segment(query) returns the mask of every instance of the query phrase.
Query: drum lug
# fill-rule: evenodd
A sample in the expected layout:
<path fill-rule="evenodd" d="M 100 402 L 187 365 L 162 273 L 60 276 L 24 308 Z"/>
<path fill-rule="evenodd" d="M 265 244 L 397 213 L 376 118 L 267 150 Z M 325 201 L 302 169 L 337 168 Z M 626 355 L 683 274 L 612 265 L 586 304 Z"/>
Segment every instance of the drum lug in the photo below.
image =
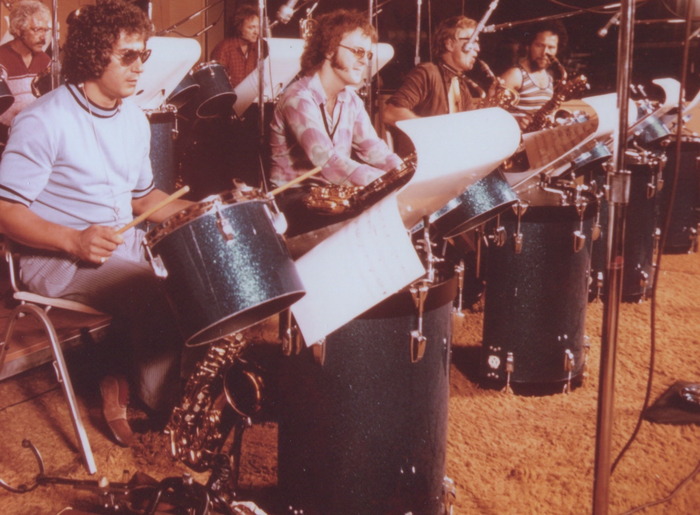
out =
<path fill-rule="evenodd" d="M 454 481 L 446 475 L 443 479 L 443 515 L 453 515 L 454 505 L 456 501 L 456 489 Z"/>
<path fill-rule="evenodd" d="M 574 252 L 577 253 L 581 251 L 585 246 L 587 238 L 585 234 L 584 234 L 582 230 L 574 231 Z"/>
<path fill-rule="evenodd" d="M 519 254 L 522 252 L 523 240 L 523 235 L 521 232 L 517 232 L 519 233 L 514 234 L 514 250 L 515 254 Z"/>
<path fill-rule="evenodd" d="M 155 275 L 161 279 L 165 279 L 168 277 L 168 273 L 160 255 L 153 255 L 151 251 L 150 246 L 144 243 L 144 246 Z"/>
<path fill-rule="evenodd" d="M 425 351 L 427 339 L 423 334 L 423 317 L 425 302 L 429 289 L 429 284 L 425 281 L 419 281 L 418 286 L 414 283 L 409 289 L 418 312 L 417 321 L 417 328 L 411 331 L 410 336 L 410 357 L 412 363 L 417 363 L 423 358 Z"/>
<path fill-rule="evenodd" d="M 571 383 L 575 360 L 573 352 L 567 348 L 564 352 L 564 370 L 568 373 L 566 383 L 563 388 L 563 393 L 567 394 L 571 392 Z"/>
<path fill-rule="evenodd" d="M 463 293 L 464 287 L 465 265 L 464 260 L 461 260 L 454 268 L 455 273 L 458 277 L 458 283 L 457 304 L 454 306 L 453 311 L 454 316 L 460 318 L 464 318 L 463 307 Z"/>
<path fill-rule="evenodd" d="M 640 279 L 639 284 L 642 290 L 642 296 L 641 294 L 640 302 L 648 298 L 648 288 L 650 284 L 650 278 L 649 273 L 643 270 L 639 270 Z"/>
<path fill-rule="evenodd" d="M 225 241 L 232 241 L 234 237 L 234 233 L 233 228 L 227 218 L 225 218 L 220 210 L 220 206 L 217 204 L 215 204 L 216 218 L 216 225 L 219 231 L 223 237 Z"/>
<path fill-rule="evenodd" d="M 514 371 L 514 356 L 513 352 L 508 352 L 506 358 L 505 370 L 506 372 L 506 384 L 501 391 L 502 392 L 508 394 L 514 394 L 510 383 L 511 381 L 511 376 Z"/>

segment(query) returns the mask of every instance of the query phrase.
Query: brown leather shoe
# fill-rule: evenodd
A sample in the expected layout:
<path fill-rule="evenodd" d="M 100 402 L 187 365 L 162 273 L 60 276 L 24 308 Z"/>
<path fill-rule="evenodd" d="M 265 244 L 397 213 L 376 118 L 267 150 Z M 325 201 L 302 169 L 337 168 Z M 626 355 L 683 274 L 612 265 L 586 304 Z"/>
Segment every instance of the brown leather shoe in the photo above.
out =
<path fill-rule="evenodd" d="M 103 405 L 103 414 L 113 436 L 116 442 L 123 447 L 129 447 L 135 438 L 127 419 L 128 389 L 128 384 L 126 380 L 123 376 L 105 376 L 100 383 L 100 389 Z"/>

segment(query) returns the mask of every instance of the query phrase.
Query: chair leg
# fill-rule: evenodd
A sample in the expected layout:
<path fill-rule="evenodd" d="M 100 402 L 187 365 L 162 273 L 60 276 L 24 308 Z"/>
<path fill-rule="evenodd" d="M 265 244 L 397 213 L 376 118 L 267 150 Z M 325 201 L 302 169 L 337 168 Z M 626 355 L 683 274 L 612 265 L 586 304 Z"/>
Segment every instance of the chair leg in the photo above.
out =
<path fill-rule="evenodd" d="M 97 470 L 96 464 L 78 408 L 74 392 L 61 347 L 54 327 L 47 314 L 41 307 L 31 304 L 21 304 L 15 308 L 10 317 L 5 339 L 5 347 L 10 340 L 14 329 L 14 325 L 18 318 L 24 314 L 32 315 L 41 322 L 50 341 L 54 358 L 53 364 L 57 379 L 62 387 L 64 395 L 68 404 L 75 433 L 79 443 L 85 466 L 89 474 L 95 474 Z M 4 357 L 5 349 L 0 349 L 0 357 Z"/>

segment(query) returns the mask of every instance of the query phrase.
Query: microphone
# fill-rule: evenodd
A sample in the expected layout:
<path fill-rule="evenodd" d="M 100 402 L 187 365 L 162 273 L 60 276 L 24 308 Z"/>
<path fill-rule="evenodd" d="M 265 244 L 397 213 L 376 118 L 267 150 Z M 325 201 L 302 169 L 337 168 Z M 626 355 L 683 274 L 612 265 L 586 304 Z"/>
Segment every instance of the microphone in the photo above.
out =
<path fill-rule="evenodd" d="M 619 19 L 621 15 L 621 11 L 619 11 L 610 18 L 602 28 L 597 31 L 597 35 L 601 38 L 604 38 L 608 33 L 611 26 L 619 24 Z"/>
<path fill-rule="evenodd" d="M 288 0 L 277 10 L 277 18 L 280 23 L 285 24 L 289 22 L 293 16 L 295 12 L 295 7 L 299 0 Z"/>

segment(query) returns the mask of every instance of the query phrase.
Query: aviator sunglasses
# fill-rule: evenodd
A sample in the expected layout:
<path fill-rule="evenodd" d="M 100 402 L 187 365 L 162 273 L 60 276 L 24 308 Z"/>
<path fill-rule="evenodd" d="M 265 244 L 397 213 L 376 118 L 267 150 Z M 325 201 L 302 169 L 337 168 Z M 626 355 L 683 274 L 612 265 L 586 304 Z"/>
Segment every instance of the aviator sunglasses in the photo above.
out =
<path fill-rule="evenodd" d="M 350 51 L 354 54 L 356 58 L 361 59 L 365 57 L 371 61 L 374 55 L 372 51 L 368 51 L 363 48 L 359 47 L 351 47 L 341 44 L 338 46 L 346 49 Z"/>
<path fill-rule="evenodd" d="M 127 50 L 119 54 L 113 54 L 119 59 L 122 66 L 126 67 L 132 65 L 136 60 L 140 58 L 142 63 L 145 63 L 151 55 L 152 51 L 151 49 L 146 49 L 142 51 L 132 50 Z"/>

